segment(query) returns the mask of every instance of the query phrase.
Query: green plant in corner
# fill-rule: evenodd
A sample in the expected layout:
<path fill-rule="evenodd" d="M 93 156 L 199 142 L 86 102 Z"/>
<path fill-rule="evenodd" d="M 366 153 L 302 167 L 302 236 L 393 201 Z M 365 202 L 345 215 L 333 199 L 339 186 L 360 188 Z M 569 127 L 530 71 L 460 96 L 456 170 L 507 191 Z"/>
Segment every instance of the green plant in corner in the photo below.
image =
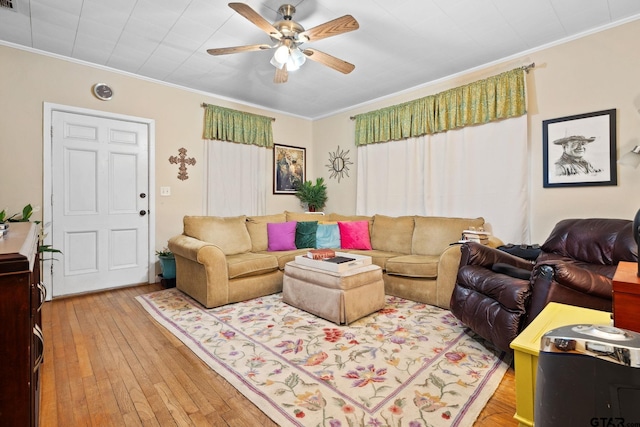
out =
<path fill-rule="evenodd" d="M 328 198 L 327 193 L 327 189 L 323 178 L 317 178 L 315 184 L 311 181 L 306 181 L 296 186 L 296 196 L 302 203 L 306 203 L 310 212 L 321 211 L 325 206 Z"/>
<path fill-rule="evenodd" d="M 166 247 L 161 250 L 155 252 L 159 259 L 162 273 L 162 277 L 165 279 L 174 279 L 176 276 L 175 255 Z"/>
<path fill-rule="evenodd" d="M 166 247 L 161 250 L 156 250 L 155 253 L 158 257 L 174 257 L 173 253 Z"/>

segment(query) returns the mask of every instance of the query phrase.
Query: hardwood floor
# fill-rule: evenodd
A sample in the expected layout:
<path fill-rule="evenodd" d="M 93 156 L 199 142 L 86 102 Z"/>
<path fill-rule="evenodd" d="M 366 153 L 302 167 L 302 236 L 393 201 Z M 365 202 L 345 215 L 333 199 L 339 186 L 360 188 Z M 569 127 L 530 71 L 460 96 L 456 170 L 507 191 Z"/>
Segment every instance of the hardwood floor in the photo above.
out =
<path fill-rule="evenodd" d="M 45 339 L 45 355 L 41 380 L 41 427 L 98 426 L 193 426 L 270 427 L 277 425 L 212 370 L 171 334 L 152 320 L 133 297 L 161 289 L 159 283 L 53 300 L 43 306 L 43 324 Z M 510 368 L 497 391 L 479 416 L 474 426 L 516 426 L 514 370 Z"/>

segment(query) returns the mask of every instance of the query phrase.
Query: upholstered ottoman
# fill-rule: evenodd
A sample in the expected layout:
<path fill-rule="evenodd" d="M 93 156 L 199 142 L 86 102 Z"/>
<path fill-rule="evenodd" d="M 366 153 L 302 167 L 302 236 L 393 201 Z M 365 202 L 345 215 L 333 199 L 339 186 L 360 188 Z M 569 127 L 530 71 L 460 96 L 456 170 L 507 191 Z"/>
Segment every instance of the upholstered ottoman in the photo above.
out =
<path fill-rule="evenodd" d="M 385 304 L 384 286 L 381 268 L 376 265 L 368 265 L 347 270 L 343 272 L 335 272 L 314 268 L 292 262 L 285 264 L 283 283 L 283 301 L 293 306 L 338 324 L 347 324 L 383 308 Z"/>

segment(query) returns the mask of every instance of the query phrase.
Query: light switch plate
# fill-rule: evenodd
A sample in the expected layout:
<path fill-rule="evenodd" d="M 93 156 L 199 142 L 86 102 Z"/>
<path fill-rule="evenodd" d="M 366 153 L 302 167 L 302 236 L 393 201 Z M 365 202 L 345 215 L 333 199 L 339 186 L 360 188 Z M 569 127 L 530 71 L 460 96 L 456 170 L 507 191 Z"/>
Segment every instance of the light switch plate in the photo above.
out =
<path fill-rule="evenodd" d="M 170 196 L 171 194 L 171 188 L 167 186 L 165 187 L 160 187 L 160 196 Z"/>

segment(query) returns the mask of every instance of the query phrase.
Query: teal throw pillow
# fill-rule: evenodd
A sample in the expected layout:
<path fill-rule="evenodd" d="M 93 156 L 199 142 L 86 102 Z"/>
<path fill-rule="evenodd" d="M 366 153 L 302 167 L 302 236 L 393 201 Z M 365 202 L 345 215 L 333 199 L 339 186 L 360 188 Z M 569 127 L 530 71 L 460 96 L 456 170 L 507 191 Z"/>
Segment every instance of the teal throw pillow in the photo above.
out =
<path fill-rule="evenodd" d="M 316 249 L 325 248 L 338 249 L 341 247 L 340 234 L 339 227 L 337 223 L 335 224 L 319 224 L 317 228 L 316 237 Z"/>
<path fill-rule="evenodd" d="M 316 248 L 316 232 L 318 225 L 318 221 L 306 221 L 304 222 L 297 222 L 295 240 L 295 244 L 298 249 L 303 248 Z"/>

